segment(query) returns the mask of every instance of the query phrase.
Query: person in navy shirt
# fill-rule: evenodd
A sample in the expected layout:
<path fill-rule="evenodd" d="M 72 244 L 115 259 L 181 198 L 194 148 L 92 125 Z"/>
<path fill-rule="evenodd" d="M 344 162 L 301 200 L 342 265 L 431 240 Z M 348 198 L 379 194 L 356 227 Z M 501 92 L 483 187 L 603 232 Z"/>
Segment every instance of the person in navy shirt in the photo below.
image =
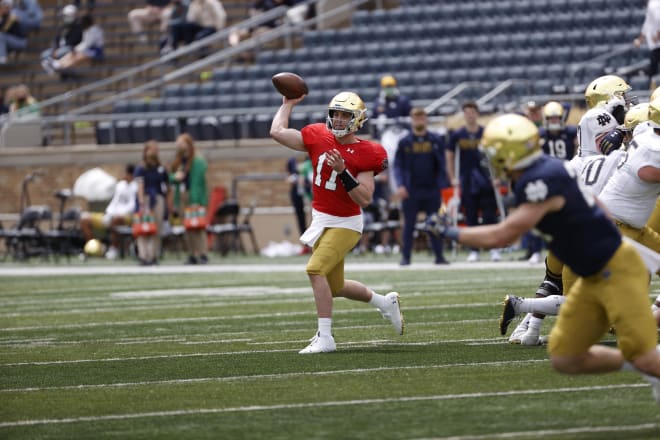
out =
<path fill-rule="evenodd" d="M 657 258 L 631 241 L 623 241 L 620 233 L 596 198 L 578 182 L 578 175 L 566 162 L 543 154 L 540 146 L 538 128 L 522 115 L 508 114 L 494 118 L 486 127 L 482 140 L 482 147 L 498 177 L 508 177 L 513 183 L 516 208 L 505 220 L 497 224 L 463 228 L 448 226 L 446 219 L 436 216 L 427 223 L 431 233 L 474 247 L 494 248 L 508 245 L 533 228 L 544 237 L 549 249 L 578 276 L 578 280 L 571 286 L 549 339 L 548 350 L 553 369 L 566 374 L 596 374 L 618 371 L 638 371 L 651 383 L 654 399 L 660 404 L 660 354 L 657 348 L 657 327 L 649 306 L 648 270 L 657 270 Z M 597 344 L 612 325 L 616 328 L 618 349 Z"/>
<path fill-rule="evenodd" d="M 446 174 L 443 137 L 428 130 L 428 120 L 426 111 L 422 108 L 416 106 L 410 113 L 412 131 L 399 141 L 394 163 L 394 175 L 397 188 L 397 194 L 402 202 L 404 221 L 402 240 L 402 254 L 401 265 L 410 265 L 414 231 L 419 212 L 425 212 L 428 217 L 437 212 L 441 205 L 440 189 L 449 186 Z M 443 255 L 442 241 L 432 235 L 431 244 L 435 257 L 435 264 L 448 264 Z"/>
<path fill-rule="evenodd" d="M 410 114 L 412 106 L 409 98 L 401 93 L 397 85 L 397 80 L 391 75 L 386 75 L 381 78 L 380 85 L 381 89 L 373 107 L 373 113 L 371 116 L 373 123 L 374 131 L 373 135 L 377 139 L 381 137 L 386 128 L 393 126 L 398 126 L 404 128 L 408 128 L 407 119 Z"/>
<path fill-rule="evenodd" d="M 169 184 L 169 176 L 167 171 L 160 161 L 158 144 L 152 140 L 145 143 L 143 151 L 143 161 L 135 169 L 134 176 L 138 185 L 137 202 L 137 212 L 144 214 L 151 214 L 154 218 L 157 227 L 156 234 L 137 237 L 137 245 L 139 260 L 142 265 L 152 265 L 157 263 L 161 250 L 161 233 L 163 229 L 163 224 L 172 210 L 172 199 Z"/>
<path fill-rule="evenodd" d="M 468 226 L 478 225 L 480 213 L 483 224 L 492 224 L 497 222 L 497 204 L 493 186 L 489 172 L 482 164 L 483 156 L 478 148 L 483 131 L 483 127 L 478 122 L 479 110 L 477 104 L 471 100 L 463 104 L 462 108 L 466 125 L 450 133 L 449 144 L 446 150 L 447 173 L 455 192 L 460 191 L 461 205 L 465 213 L 465 221 Z M 479 250 L 473 247 L 466 261 L 471 262 L 479 261 Z M 491 254 L 491 260 L 500 261 L 500 255 L 498 249 L 492 249 Z M 456 162 L 458 162 L 458 176 L 456 168 Z"/>

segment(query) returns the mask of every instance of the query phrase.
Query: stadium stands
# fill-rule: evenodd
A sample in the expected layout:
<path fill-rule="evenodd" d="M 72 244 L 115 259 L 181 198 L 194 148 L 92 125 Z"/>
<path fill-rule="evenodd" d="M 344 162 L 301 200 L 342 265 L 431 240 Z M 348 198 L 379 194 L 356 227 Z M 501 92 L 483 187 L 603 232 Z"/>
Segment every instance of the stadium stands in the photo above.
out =
<path fill-rule="evenodd" d="M 610 53 L 617 47 L 631 42 L 638 32 L 644 17 L 646 1 L 609 2 L 602 0 L 486 0 L 448 0 L 441 2 L 430 0 L 402 0 L 395 9 L 355 10 L 351 26 L 338 29 L 304 30 L 300 47 L 259 51 L 255 64 L 238 64 L 216 68 L 208 79 L 164 85 L 159 96 L 116 101 L 112 111 L 117 114 L 140 114 L 144 121 L 137 124 L 128 119 L 97 124 L 97 142 L 140 142 L 144 134 L 163 140 L 189 127 L 205 139 L 228 139 L 249 136 L 268 136 L 263 115 L 272 114 L 280 101 L 270 82 L 270 76 L 280 71 L 294 71 L 306 78 L 311 92 L 304 102 L 307 106 L 323 106 L 338 89 L 357 90 L 367 103 L 373 102 L 378 92 L 378 78 L 387 72 L 396 76 L 402 89 L 419 105 L 429 103 L 464 81 L 479 83 L 466 89 L 457 99 L 478 98 L 504 80 L 514 79 L 514 85 L 491 102 L 497 108 L 533 95 L 551 95 L 558 85 L 562 90 L 577 90 L 609 68 L 629 65 L 647 58 L 641 49 L 624 51 L 612 58 L 595 58 Z M 128 32 L 124 14 L 132 3 L 121 0 L 106 7 L 102 23 L 109 36 L 109 59 L 119 52 L 124 63 L 107 63 L 114 68 L 125 68 L 130 60 L 149 57 Z M 245 2 L 223 1 L 235 22 L 245 10 Z M 645 78 L 634 77 L 630 81 L 638 87 L 649 88 Z M 186 114 L 192 110 L 208 110 L 208 117 Z M 41 75 L 32 73 L 32 81 L 48 83 Z M 244 107 L 246 115 L 226 111 Z M 180 112 L 174 119 L 172 113 L 148 115 L 149 112 Z M 172 125 L 171 120 L 180 120 L 178 129 Z M 310 109 L 302 118 L 312 120 Z"/>

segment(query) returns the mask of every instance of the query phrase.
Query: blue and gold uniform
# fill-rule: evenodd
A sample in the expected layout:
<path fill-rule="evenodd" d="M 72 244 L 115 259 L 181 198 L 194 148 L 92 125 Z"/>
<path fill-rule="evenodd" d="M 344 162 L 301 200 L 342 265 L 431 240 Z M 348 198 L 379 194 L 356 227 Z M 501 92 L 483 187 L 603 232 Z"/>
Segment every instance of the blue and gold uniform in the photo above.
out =
<path fill-rule="evenodd" d="M 497 204 L 488 170 L 482 166 L 483 155 L 479 150 L 479 145 L 483 132 L 483 126 L 474 132 L 468 131 L 465 126 L 451 133 L 448 148 L 453 151 L 460 147 L 460 172 L 461 204 L 465 212 L 466 223 L 470 226 L 477 225 L 480 211 L 484 224 L 492 224 L 497 222 L 496 212 Z"/>
<path fill-rule="evenodd" d="M 544 153 L 554 157 L 565 160 L 570 160 L 575 155 L 576 149 L 575 141 L 577 134 L 577 127 L 573 126 L 567 126 L 559 131 L 552 131 L 548 130 L 544 127 L 540 127 L 541 145 Z"/>
<path fill-rule="evenodd" d="M 655 324 L 649 312 L 647 270 L 637 252 L 630 244 L 623 242 L 616 227 L 596 203 L 594 197 L 580 185 L 573 170 L 562 161 L 544 156 L 532 163 L 515 183 L 514 190 L 517 204 L 542 202 L 554 196 L 563 196 L 564 206 L 558 211 L 549 213 L 540 220 L 535 229 L 546 239 L 549 249 L 580 277 L 572 287 L 550 336 L 549 351 L 552 355 L 565 356 L 577 355 L 585 352 L 602 337 L 611 325 L 616 326 L 618 343 L 626 359 L 632 359 L 653 349 L 656 344 Z"/>

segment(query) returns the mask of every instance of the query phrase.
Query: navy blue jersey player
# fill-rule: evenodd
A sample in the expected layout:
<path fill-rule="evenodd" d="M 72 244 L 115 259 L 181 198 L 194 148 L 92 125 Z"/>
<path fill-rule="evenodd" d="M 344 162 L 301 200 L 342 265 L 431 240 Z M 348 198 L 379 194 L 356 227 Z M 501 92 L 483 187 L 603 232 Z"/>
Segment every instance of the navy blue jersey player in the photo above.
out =
<path fill-rule="evenodd" d="M 576 150 L 577 126 L 565 125 L 565 120 L 564 107 L 558 101 L 549 101 L 543 108 L 543 125 L 540 130 L 541 141 L 541 145 L 543 152 L 551 156 L 566 160 L 570 160 L 575 154 Z"/>
<path fill-rule="evenodd" d="M 660 354 L 656 349 L 657 329 L 649 307 L 648 271 L 635 246 L 625 241 L 592 194 L 583 190 L 574 172 L 566 162 L 544 155 L 540 147 L 538 129 L 531 121 L 521 115 L 507 114 L 493 119 L 486 128 L 482 140 L 482 146 L 496 175 L 509 178 L 513 183 L 517 208 L 503 221 L 497 224 L 463 228 L 447 226 L 445 219 L 436 217 L 428 225 L 429 231 L 469 246 L 491 248 L 507 246 L 533 227 L 544 236 L 550 250 L 579 276 L 568 292 L 557 321 L 550 335 L 548 350 L 553 367 L 560 372 L 568 374 L 604 373 L 620 370 L 637 370 L 651 383 L 655 400 L 660 403 Z M 596 344 L 608 330 L 611 324 L 617 329 L 617 349 Z"/>
<path fill-rule="evenodd" d="M 462 108 L 466 124 L 450 133 L 448 146 L 446 150 L 447 172 L 448 177 L 455 191 L 460 190 L 460 201 L 465 214 L 466 223 L 470 226 L 477 225 L 480 217 L 483 224 L 492 224 L 497 222 L 497 203 L 489 171 L 483 165 L 483 156 L 478 148 L 483 131 L 483 127 L 478 122 L 479 110 L 477 104 L 471 100 L 463 104 Z M 469 262 L 476 262 L 479 258 L 478 248 L 472 248 L 467 260 Z M 491 253 L 491 260 L 496 261 L 500 260 L 500 254 L 495 248 Z"/>

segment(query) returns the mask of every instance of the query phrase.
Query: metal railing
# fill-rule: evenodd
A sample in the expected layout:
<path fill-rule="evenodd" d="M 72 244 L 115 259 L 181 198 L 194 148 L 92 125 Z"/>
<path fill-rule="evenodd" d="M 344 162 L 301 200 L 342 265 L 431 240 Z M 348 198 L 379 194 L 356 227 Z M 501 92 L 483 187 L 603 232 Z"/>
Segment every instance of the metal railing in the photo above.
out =
<path fill-rule="evenodd" d="M 321 14 L 296 24 L 286 21 L 278 27 L 245 40 L 234 46 L 227 47 L 158 78 L 128 89 L 114 95 L 88 104 L 58 115 L 41 117 L 42 126 L 46 129 L 59 124 L 64 125 L 64 142 L 69 144 L 71 136 L 71 125 L 76 122 L 127 119 L 129 120 L 148 117 L 181 117 L 181 112 L 166 112 L 131 114 L 114 114 L 110 113 L 84 114 L 99 108 L 111 105 L 119 101 L 159 87 L 212 65 L 216 65 L 244 52 L 257 49 L 267 43 L 284 38 L 289 38 L 306 28 L 354 10 L 370 1 L 368 0 L 352 0 Z M 69 100 L 74 97 L 100 89 L 127 79 L 152 68 L 162 66 L 175 59 L 194 52 L 209 45 L 227 38 L 230 33 L 237 29 L 253 27 L 282 17 L 289 8 L 282 6 L 218 32 L 210 36 L 186 46 L 160 58 L 113 76 L 65 93 L 40 103 L 41 109 Z M 185 115 L 196 116 L 255 113 L 256 107 L 247 109 L 226 109 L 195 111 L 188 111 Z M 0 118 L 0 124 L 23 124 L 28 122 L 14 115 L 6 115 L 4 119 Z M 312 4 L 319 0 L 308 0 L 303 4 Z"/>

